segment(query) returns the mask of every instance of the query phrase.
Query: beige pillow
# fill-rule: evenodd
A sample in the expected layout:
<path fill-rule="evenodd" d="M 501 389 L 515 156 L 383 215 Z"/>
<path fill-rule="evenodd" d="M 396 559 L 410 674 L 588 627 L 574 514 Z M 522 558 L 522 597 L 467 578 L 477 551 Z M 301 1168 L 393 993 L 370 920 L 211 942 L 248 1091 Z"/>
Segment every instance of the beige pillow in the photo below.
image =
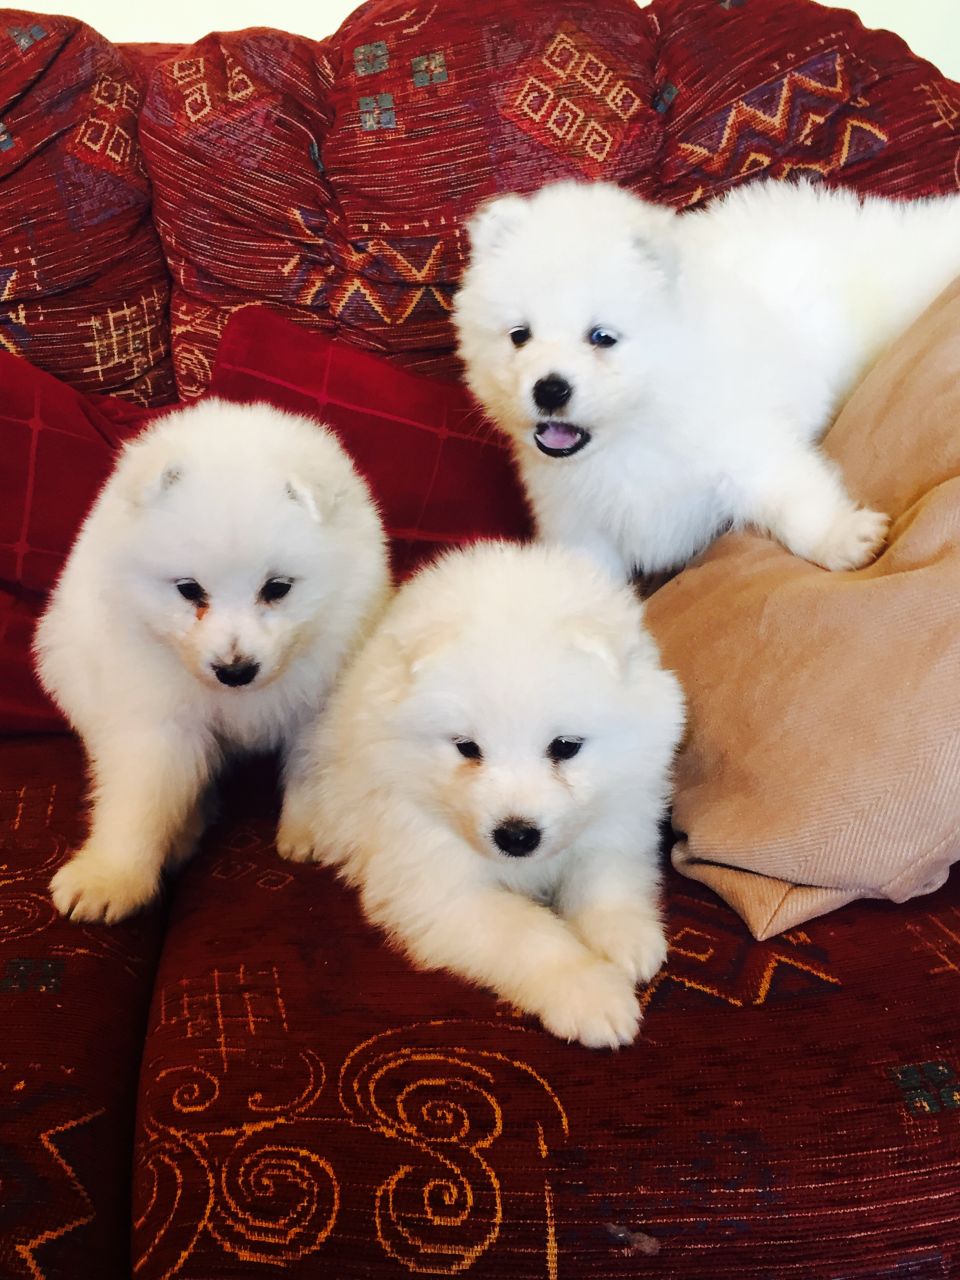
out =
<path fill-rule="evenodd" d="M 903 900 L 939 888 L 960 851 L 960 281 L 953 284 L 866 377 L 826 438 L 824 449 L 841 463 L 850 493 L 895 517 L 889 545 L 875 564 L 856 572 L 830 573 L 794 557 L 777 544 L 756 534 L 729 534 L 649 599 L 648 618 L 668 665 L 680 675 L 688 694 L 691 727 L 678 764 L 673 825 L 686 836 L 674 848 L 673 863 L 683 873 L 712 887 L 741 914 L 756 937 L 764 939 L 861 896 Z"/>

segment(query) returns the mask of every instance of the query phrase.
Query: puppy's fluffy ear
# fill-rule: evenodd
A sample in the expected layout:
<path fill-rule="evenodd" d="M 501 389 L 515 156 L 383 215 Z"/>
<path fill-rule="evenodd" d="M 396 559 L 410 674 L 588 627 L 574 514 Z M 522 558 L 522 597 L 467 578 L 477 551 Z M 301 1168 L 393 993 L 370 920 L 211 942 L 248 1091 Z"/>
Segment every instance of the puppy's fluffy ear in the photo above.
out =
<path fill-rule="evenodd" d="M 642 635 L 639 629 L 605 628 L 590 619 L 581 619 L 572 624 L 570 632 L 571 643 L 573 648 L 601 662 L 617 680 L 626 680 L 635 662 L 643 652 Z"/>
<path fill-rule="evenodd" d="M 423 628 L 419 634 L 407 640 L 404 649 L 407 665 L 410 673 L 413 677 L 426 668 L 457 638 L 458 630 L 455 625 L 448 623 L 435 623 Z"/>
<path fill-rule="evenodd" d="M 323 508 L 324 504 L 319 501 L 319 494 L 316 489 L 297 478 L 291 478 L 286 485 L 286 494 L 293 501 L 301 505 L 310 517 L 317 523 L 323 523 Z"/>
<path fill-rule="evenodd" d="M 493 198 L 480 206 L 466 223 L 473 254 L 483 253 L 500 247 L 521 224 L 526 212 L 527 201 L 516 193 Z"/>
<path fill-rule="evenodd" d="M 457 629 L 452 623 L 428 622 L 412 635 L 409 631 L 393 634 L 388 658 L 384 665 L 389 667 L 393 673 L 390 681 L 391 701 L 400 702 L 406 698 L 417 675 L 430 666 L 433 661 L 456 639 Z"/>
<path fill-rule="evenodd" d="M 653 263 L 668 281 L 672 281 L 676 276 L 678 264 L 676 237 L 678 216 L 674 210 L 644 201 L 637 201 L 632 229 L 632 239 L 636 251 Z"/>
<path fill-rule="evenodd" d="M 343 490 L 330 488 L 329 483 L 311 482 L 308 478 L 294 476 L 287 481 L 286 492 L 289 498 L 303 507 L 312 520 L 319 524 L 323 524 L 333 516 L 340 501 L 344 494 Z"/>
<path fill-rule="evenodd" d="M 158 471 L 154 466 L 149 469 L 142 465 L 133 467 L 126 487 L 126 497 L 134 507 L 149 507 L 162 499 L 163 495 L 182 480 L 184 472 L 182 465 L 176 462 L 169 462 Z"/>

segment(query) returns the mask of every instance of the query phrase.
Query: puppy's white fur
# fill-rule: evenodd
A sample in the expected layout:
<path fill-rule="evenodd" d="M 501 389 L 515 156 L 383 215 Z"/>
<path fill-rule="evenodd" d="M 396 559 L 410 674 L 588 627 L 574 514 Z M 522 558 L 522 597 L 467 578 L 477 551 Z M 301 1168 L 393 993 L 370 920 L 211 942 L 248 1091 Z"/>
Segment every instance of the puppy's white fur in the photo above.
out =
<path fill-rule="evenodd" d="M 333 696 L 316 742 L 314 791 L 300 823 L 302 842 L 288 854 L 338 864 L 345 879 L 360 887 L 364 910 L 426 968 L 445 968 L 487 986 L 540 1019 L 553 1034 L 592 1046 L 613 1046 L 633 1040 L 640 1018 L 634 983 L 650 979 L 663 963 L 666 947 L 658 909 L 658 825 L 665 808 L 671 763 L 683 723 L 682 695 L 675 677 L 663 670 L 634 595 L 585 557 L 557 548 L 490 543 L 446 555 L 402 588 Z M 540 845 L 526 857 L 509 857 L 498 848 L 493 832 L 509 820 L 525 822 L 541 831 Z M 547 753 L 552 740 L 570 736 L 584 739 L 578 755 L 554 762 Z M 482 758 L 465 759 L 455 741 L 476 742 Z"/>
<path fill-rule="evenodd" d="M 726 526 L 754 525 L 778 538 L 790 551 L 832 570 L 859 567 L 873 557 L 885 536 L 887 517 L 855 506 L 838 472 L 816 445 L 846 395 L 883 348 L 913 321 L 960 270 L 960 195 L 910 203 L 860 197 L 848 191 L 767 180 L 744 187 L 696 212 L 680 215 L 609 185 L 562 182 L 527 197 L 502 196 L 480 209 L 469 225 L 473 253 L 454 306 L 460 348 L 471 390 L 511 438 L 542 538 L 587 549 L 620 574 L 669 570 L 688 560 Z M 557 411 L 539 411 L 532 395 L 538 379 L 564 378 L 573 394 Z M 590 440 L 571 456 L 546 456 L 536 447 L 536 430 L 555 445 Z M 598 326 L 618 340 L 610 347 L 590 345 L 589 334 Z M 516 349 L 508 334 L 517 327 L 529 329 L 529 340 Z"/>
<path fill-rule="evenodd" d="M 148 902 L 157 892 L 161 869 L 188 856 L 202 828 L 201 795 L 225 751 L 280 748 L 285 756 L 286 811 L 300 784 L 298 744 L 317 714 L 343 661 L 380 605 L 387 589 L 386 554 L 379 518 L 365 485 L 334 437 L 317 423 L 260 405 L 240 406 L 210 400 L 165 416 L 125 449 L 84 524 L 38 628 L 34 649 L 42 682 L 84 740 L 94 784 L 91 829 L 86 843 L 54 877 L 50 887 L 57 910 L 81 920 L 118 920 Z M 226 687 L 213 670 L 233 662 L 257 663 L 256 677 L 243 687 Z M 265 582 L 291 579 L 290 593 L 270 604 L 259 598 Z M 175 583 L 188 578 L 202 586 L 206 603 L 184 600 Z"/>

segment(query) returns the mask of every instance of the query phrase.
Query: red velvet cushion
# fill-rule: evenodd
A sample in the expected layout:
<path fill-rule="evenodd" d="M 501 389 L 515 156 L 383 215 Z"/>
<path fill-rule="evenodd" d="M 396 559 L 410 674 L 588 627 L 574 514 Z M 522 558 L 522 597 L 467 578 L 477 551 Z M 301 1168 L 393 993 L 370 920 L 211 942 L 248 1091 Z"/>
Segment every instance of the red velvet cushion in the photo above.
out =
<path fill-rule="evenodd" d="M 147 412 L 118 399 L 88 398 L 19 358 L 0 352 L 0 575 L 0 731 L 26 732 L 62 726 L 62 720 L 36 684 L 30 658 L 30 640 L 44 595 L 52 585 L 86 511 L 112 467 L 117 442 L 138 429 Z"/>
<path fill-rule="evenodd" d="M 86 391 L 118 393 L 148 405 L 170 401 L 174 386 L 169 353 L 168 276 L 157 236 L 149 217 L 150 190 L 141 159 L 136 129 L 146 78 L 130 58 L 77 20 L 6 9 L 0 21 L 0 350 L 23 354 L 34 363 Z"/>
<path fill-rule="evenodd" d="M 381 505 L 393 543 L 395 570 L 402 574 L 436 548 L 478 536 L 522 536 L 530 531 L 525 506 L 502 440 L 477 413 L 459 385 L 420 378 L 342 342 L 315 335 L 259 308 L 237 313 L 226 330 L 212 390 L 228 399 L 265 401 L 319 418 L 334 427 L 368 479 Z M 0 472 L 0 731 L 33 731 L 63 724 L 39 689 L 32 672 L 29 645 L 38 612 L 89 506 L 111 469 L 116 444 L 139 429 L 150 413 L 116 399 L 87 398 L 18 358 L 0 353 L 0 456 L 5 460 Z"/>
<path fill-rule="evenodd" d="M 629 0 L 486 0 L 438 5 L 415 17 L 405 0 L 370 0 L 322 44 L 265 30 L 213 35 L 161 62 L 153 71 L 141 123 L 144 152 L 154 183 L 156 217 L 175 276 L 174 349 L 180 394 L 194 396 L 206 387 L 225 318 L 239 306 L 262 301 L 314 328 L 332 331 L 423 371 L 455 373 L 449 302 L 466 253 L 462 222 L 483 197 L 564 177 L 614 180 L 662 202 L 684 207 L 763 172 L 781 179 L 799 171 L 864 190 L 909 196 L 956 189 L 954 103 L 960 91 L 890 33 L 866 31 L 852 13 L 794 0 L 657 0 L 644 9 Z"/>
<path fill-rule="evenodd" d="M 458 384 L 419 377 L 345 343 L 316 334 L 258 307 L 236 313 L 225 328 L 210 392 L 233 400 L 257 400 L 316 417 L 333 427 L 370 484 L 379 503 L 393 546 L 394 571 L 401 576 L 434 550 L 480 536 L 527 537 L 531 530 L 522 492 L 502 437 L 480 416 L 467 392 Z"/>

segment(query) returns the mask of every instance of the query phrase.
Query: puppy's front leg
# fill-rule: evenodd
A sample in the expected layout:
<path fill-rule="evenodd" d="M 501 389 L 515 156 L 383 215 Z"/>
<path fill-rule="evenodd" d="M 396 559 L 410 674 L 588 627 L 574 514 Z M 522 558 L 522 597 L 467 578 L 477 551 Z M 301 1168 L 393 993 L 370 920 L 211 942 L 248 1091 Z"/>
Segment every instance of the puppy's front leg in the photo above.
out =
<path fill-rule="evenodd" d="M 567 873 L 557 896 L 557 907 L 590 949 L 621 968 L 632 981 L 648 982 L 662 966 L 666 957 L 667 945 L 659 907 L 660 893 L 657 867 L 658 833 L 651 831 L 648 842 L 650 852 L 638 856 L 637 849 L 619 849 L 615 839 L 597 842 L 595 848 L 584 850 Z"/>
<path fill-rule="evenodd" d="M 869 509 L 857 507 L 847 493 L 837 467 L 813 446 L 796 448 L 776 459 L 775 465 L 747 483 L 748 492 L 746 518 L 775 537 L 794 554 L 830 570 L 848 570 L 862 567 L 873 559 L 884 542 L 890 517 Z"/>
<path fill-rule="evenodd" d="M 316 720 L 312 719 L 292 734 L 284 750 L 283 771 L 283 802 L 276 840 L 277 851 L 286 860 L 304 862 L 314 857 L 316 839 L 314 829 L 316 816 L 317 736 L 318 730 Z"/>
<path fill-rule="evenodd" d="M 632 1042 L 638 1030 L 639 1008 L 632 981 L 624 972 L 592 953 L 552 911 L 516 893 L 488 885 L 470 891 L 461 884 L 459 891 L 438 900 L 436 913 L 425 914 L 421 899 L 415 916 L 372 912 L 401 938 L 416 960 L 428 968 L 445 968 L 492 988 L 500 997 L 539 1017 L 546 1029 L 562 1039 L 579 1041 L 588 1047 L 614 1047 Z"/>
<path fill-rule="evenodd" d="M 76 920 L 114 923 L 146 905 L 158 892 L 161 870 L 170 855 L 181 861 L 187 828 L 198 830 L 198 799 L 209 774 L 209 753 L 185 740 L 183 735 L 147 734 L 140 730 L 88 746 L 93 784 L 91 831 L 85 844 L 53 877 L 50 887 L 55 906 L 63 914 Z"/>

